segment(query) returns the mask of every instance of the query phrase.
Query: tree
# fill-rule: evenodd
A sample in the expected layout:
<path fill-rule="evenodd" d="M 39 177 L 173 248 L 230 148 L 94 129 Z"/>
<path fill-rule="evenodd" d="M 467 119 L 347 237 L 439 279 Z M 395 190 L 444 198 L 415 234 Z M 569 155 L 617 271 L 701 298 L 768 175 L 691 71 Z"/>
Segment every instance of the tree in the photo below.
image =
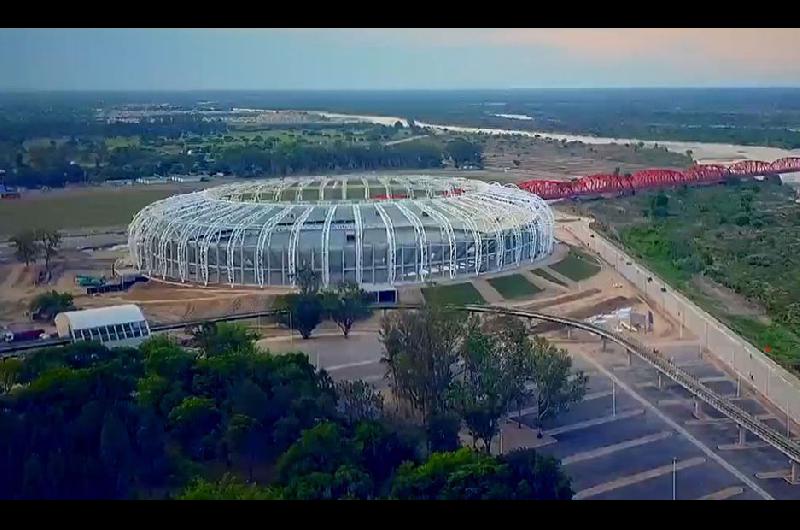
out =
<path fill-rule="evenodd" d="M 509 405 L 514 404 L 518 412 L 518 425 L 521 426 L 521 410 L 532 396 L 530 390 L 533 381 L 534 365 L 533 344 L 530 339 L 528 330 L 524 322 L 520 318 L 504 315 L 496 315 L 488 318 L 483 322 L 482 330 L 492 336 L 495 345 L 502 353 L 503 370 L 509 376 L 506 382 L 509 401 Z"/>
<path fill-rule="evenodd" d="M 654 218 L 662 218 L 667 216 L 669 212 L 669 200 L 667 195 L 663 191 L 659 191 L 656 195 L 653 196 L 650 202 L 650 216 Z"/>
<path fill-rule="evenodd" d="M 537 453 L 534 449 L 517 449 L 501 456 L 499 460 L 508 466 L 511 476 L 512 483 L 516 485 L 516 499 L 557 500 L 571 500 L 573 495 L 570 478 L 563 473 L 560 463 L 557 459 Z"/>
<path fill-rule="evenodd" d="M 573 404 L 582 400 L 585 394 L 588 377 L 581 371 L 574 375 L 571 374 L 572 361 L 566 350 L 555 347 L 542 337 L 537 336 L 534 340 L 534 364 L 533 391 L 537 409 L 535 417 L 535 422 L 540 434 L 543 425 L 547 420 L 568 409 Z"/>
<path fill-rule="evenodd" d="M 466 447 L 454 452 L 431 454 L 427 461 L 417 466 L 411 463 L 405 463 L 399 467 L 392 484 L 391 498 L 404 500 L 445 500 L 512 499 L 513 485 L 509 480 L 507 468 L 491 456 L 473 451 Z"/>
<path fill-rule="evenodd" d="M 294 477 L 305 475 L 315 472 L 326 473 L 334 473 L 341 465 L 353 463 L 356 457 L 353 447 L 347 443 L 341 427 L 334 422 L 324 422 L 304 431 L 301 436 L 279 459 L 277 463 L 277 470 L 281 480 L 286 484 Z"/>
<path fill-rule="evenodd" d="M 253 468 L 255 461 L 261 450 L 263 436 L 261 430 L 261 424 L 255 419 L 249 416 L 242 414 L 235 414 L 229 421 L 225 435 L 225 441 L 229 449 L 247 460 L 247 464 L 249 481 L 253 481 Z"/>
<path fill-rule="evenodd" d="M 472 165 L 482 167 L 482 148 L 479 144 L 471 142 L 462 138 L 458 138 L 448 142 L 445 147 L 445 154 L 451 158 L 457 168 L 467 165 Z"/>
<path fill-rule="evenodd" d="M 104 421 L 100 436 L 100 455 L 103 463 L 111 476 L 116 476 L 114 487 L 114 497 L 118 496 L 124 492 L 124 483 L 127 479 L 132 456 L 129 434 L 125 426 L 115 414 L 109 413 Z"/>
<path fill-rule="evenodd" d="M 359 463 L 368 473 L 375 485 L 381 488 L 399 466 L 406 461 L 417 461 L 417 449 L 419 445 L 419 439 L 414 436 L 408 436 L 396 425 L 390 425 L 384 421 L 367 420 L 359 422 L 356 426 L 352 441 L 360 450 Z"/>
<path fill-rule="evenodd" d="M 169 423 L 177 438 L 193 457 L 202 457 L 206 456 L 207 441 L 205 437 L 210 434 L 212 430 L 216 428 L 220 420 L 220 414 L 215 405 L 213 400 L 195 396 L 188 396 L 169 413 Z"/>
<path fill-rule="evenodd" d="M 463 370 L 458 380 L 454 383 L 450 393 L 450 399 L 454 409 L 461 415 L 473 439 L 473 448 L 477 440 L 483 441 L 483 449 L 488 455 L 492 440 L 499 430 L 501 419 L 517 395 L 514 385 L 515 375 L 510 362 L 512 358 L 494 334 L 488 333 L 482 328 L 479 317 L 472 317 L 469 322 L 468 331 L 462 350 Z"/>
<path fill-rule="evenodd" d="M 295 329 L 299 331 L 303 339 L 308 339 L 315 328 L 322 321 L 323 309 L 320 297 L 316 294 L 288 294 L 278 298 L 275 303 L 275 309 L 283 311 L 278 317 L 278 320 L 291 329 Z"/>
<path fill-rule="evenodd" d="M 393 126 L 395 129 L 399 130 L 403 128 L 403 126 L 402 122 L 398 120 L 398 121 L 395 122 Z"/>
<path fill-rule="evenodd" d="M 347 339 L 353 324 L 357 321 L 369 317 L 371 312 L 366 292 L 357 284 L 353 282 L 342 282 L 334 292 L 329 290 L 322 293 L 322 305 L 326 315 L 337 324 Z"/>
<path fill-rule="evenodd" d="M 45 268 L 48 273 L 50 272 L 50 263 L 53 257 L 57 255 L 61 240 L 61 236 L 59 232 L 55 230 L 39 229 L 37 232 L 37 236 L 41 246 L 41 251 L 45 261 Z"/>
<path fill-rule="evenodd" d="M 430 417 L 426 425 L 426 436 L 429 452 L 447 452 L 457 450 L 460 446 L 459 432 L 461 425 L 461 419 L 459 415 L 454 412 L 444 412 Z"/>
<path fill-rule="evenodd" d="M 23 369 L 23 363 L 21 359 L 15 358 L 8 358 L 0 362 L 0 390 L 7 393 L 18 381 Z"/>
<path fill-rule="evenodd" d="M 211 482 L 200 478 L 196 479 L 178 496 L 178 500 L 280 500 L 282 496 L 281 489 L 272 487 L 260 487 L 255 484 L 246 484 L 239 481 L 231 474 L 225 474 L 218 482 Z"/>
<path fill-rule="evenodd" d="M 380 339 L 386 351 L 382 361 L 386 366 L 387 377 L 396 396 L 408 402 L 421 416 L 425 423 L 434 415 L 445 411 L 447 407 L 447 395 L 454 376 L 453 367 L 458 359 L 463 338 L 464 326 L 458 315 L 433 305 L 427 305 L 420 310 L 389 313 L 381 320 Z"/>
<path fill-rule="evenodd" d="M 375 420 L 381 417 L 383 410 L 384 400 L 381 394 L 376 392 L 373 386 L 360 380 L 353 381 L 343 380 L 337 382 L 335 386 L 337 398 L 337 408 L 339 412 L 349 424 L 354 424 L 363 420 Z"/>
<path fill-rule="evenodd" d="M 259 336 L 242 325 L 234 323 L 220 323 L 206 322 L 193 331 L 192 335 L 198 346 L 207 357 L 229 352 L 253 351 L 254 342 Z"/>
<path fill-rule="evenodd" d="M 15 255 L 18 260 L 25 263 L 27 268 L 31 262 L 36 260 L 41 250 L 37 240 L 35 231 L 31 230 L 27 230 L 11 237 L 10 240 L 15 249 Z"/>
<path fill-rule="evenodd" d="M 74 310 L 73 296 L 68 293 L 61 293 L 54 290 L 47 293 L 43 293 L 36 296 L 29 305 L 29 310 L 35 319 L 49 321 L 53 320 L 57 314 L 61 312 Z"/>
<path fill-rule="evenodd" d="M 497 457 L 463 448 L 453 452 L 433 453 L 423 464 L 406 463 L 400 466 L 392 482 L 391 497 L 397 499 L 433 500 L 437 499 L 478 500 L 567 500 L 573 498 L 569 479 L 562 472 L 558 461 L 549 457 L 539 455 L 533 450 L 518 450 L 501 457 Z"/>
<path fill-rule="evenodd" d="M 296 285 L 299 289 L 301 295 L 314 295 L 318 293 L 321 282 L 321 277 L 319 271 L 315 271 L 305 263 L 297 269 L 293 279 Z"/>

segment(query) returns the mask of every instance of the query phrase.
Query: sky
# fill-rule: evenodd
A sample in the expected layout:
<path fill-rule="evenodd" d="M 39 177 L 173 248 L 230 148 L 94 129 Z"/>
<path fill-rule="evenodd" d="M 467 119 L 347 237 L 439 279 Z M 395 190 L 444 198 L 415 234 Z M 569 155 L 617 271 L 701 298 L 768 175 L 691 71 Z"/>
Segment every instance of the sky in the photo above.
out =
<path fill-rule="evenodd" d="M 300 29 L 0 29 L 0 90 L 153 90 L 278 89 L 443 89 L 734 86 L 800 86 L 800 29 L 666 29 L 554 29 L 507 28 L 493 29 Z"/>

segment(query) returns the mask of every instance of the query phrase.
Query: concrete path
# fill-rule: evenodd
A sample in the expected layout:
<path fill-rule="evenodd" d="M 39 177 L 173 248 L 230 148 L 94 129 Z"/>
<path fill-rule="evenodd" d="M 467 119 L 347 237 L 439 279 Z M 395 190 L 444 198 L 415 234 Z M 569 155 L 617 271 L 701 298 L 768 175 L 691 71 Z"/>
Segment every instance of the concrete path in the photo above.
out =
<path fill-rule="evenodd" d="M 664 431 L 662 432 L 602 447 L 592 450 L 574 454 L 566 457 L 562 459 L 562 465 L 567 465 L 578 462 L 594 459 L 628 449 L 665 439 L 673 434 L 671 431 Z"/>
<path fill-rule="evenodd" d="M 545 267 L 546 272 L 550 273 L 551 275 L 565 283 L 569 286 L 576 284 L 576 282 L 549 267 Z"/>
<path fill-rule="evenodd" d="M 604 416 L 551 429 L 546 431 L 546 434 L 552 436 L 583 429 L 629 418 L 640 415 L 644 413 L 644 409 L 635 409 L 611 415 Z"/>
<path fill-rule="evenodd" d="M 529 270 L 525 269 L 519 269 L 518 272 L 526 279 L 531 283 L 544 291 L 557 289 L 561 291 L 565 291 L 567 289 L 555 283 L 549 281 L 544 278 L 533 273 Z"/>
<path fill-rule="evenodd" d="M 735 496 L 743 493 L 744 489 L 740 487 L 729 487 L 711 494 L 701 497 L 697 500 L 725 500 Z"/>
<path fill-rule="evenodd" d="M 485 278 L 476 278 L 471 282 L 475 288 L 485 300 L 487 304 L 494 305 L 499 304 L 505 301 L 505 299 Z"/>

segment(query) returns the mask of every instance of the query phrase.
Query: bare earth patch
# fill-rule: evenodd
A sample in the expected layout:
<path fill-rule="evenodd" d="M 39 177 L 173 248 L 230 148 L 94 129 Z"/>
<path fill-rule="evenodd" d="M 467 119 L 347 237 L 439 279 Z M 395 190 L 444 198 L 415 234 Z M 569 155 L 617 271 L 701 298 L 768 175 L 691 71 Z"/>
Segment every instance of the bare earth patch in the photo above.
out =
<path fill-rule="evenodd" d="M 691 285 L 696 288 L 703 294 L 717 302 L 724 311 L 733 316 L 756 317 L 764 323 L 769 323 L 769 319 L 766 315 L 766 310 L 755 302 L 749 300 L 726 287 L 705 276 L 698 276 L 692 278 Z"/>

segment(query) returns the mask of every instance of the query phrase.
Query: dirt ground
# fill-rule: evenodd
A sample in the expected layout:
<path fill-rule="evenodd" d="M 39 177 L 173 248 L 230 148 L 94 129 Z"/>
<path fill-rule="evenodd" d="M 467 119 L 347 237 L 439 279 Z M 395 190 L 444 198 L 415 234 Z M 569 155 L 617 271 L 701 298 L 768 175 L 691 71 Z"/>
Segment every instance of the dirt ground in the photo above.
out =
<path fill-rule="evenodd" d="M 715 282 L 709 278 L 701 276 L 695 276 L 692 280 L 692 286 L 696 287 L 700 292 L 718 302 L 729 314 L 737 316 L 756 317 L 768 324 L 768 318 L 764 308 L 729 289 Z"/>
<path fill-rule="evenodd" d="M 74 251 L 64 251 L 53 265 L 51 282 L 37 284 L 40 271 L 44 268 L 42 264 L 33 264 L 28 267 L 19 263 L 0 264 L 0 328 L 23 329 L 31 327 L 32 323 L 27 313 L 30 302 L 36 295 L 52 290 L 73 295 L 75 306 L 79 309 L 83 309 L 130 303 L 139 305 L 151 323 L 168 323 L 264 310 L 271 307 L 276 295 L 287 292 L 287 289 L 231 289 L 223 287 L 205 288 L 197 286 L 185 286 L 153 280 L 135 285 L 126 292 L 90 296 L 75 281 L 76 275 L 87 275 L 112 277 L 112 265 L 127 252 L 123 248 L 115 251 L 100 251 L 89 253 Z M 36 323 L 36 327 L 54 328 Z"/>
<path fill-rule="evenodd" d="M 574 142 L 565 143 L 522 137 L 490 137 L 485 140 L 484 149 L 484 170 L 500 177 L 496 179 L 510 182 L 531 179 L 566 179 L 593 174 L 612 173 L 617 169 L 623 174 L 654 167 L 675 168 L 686 167 L 690 163 L 689 159 L 679 154 L 624 144 L 590 145 Z"/>

